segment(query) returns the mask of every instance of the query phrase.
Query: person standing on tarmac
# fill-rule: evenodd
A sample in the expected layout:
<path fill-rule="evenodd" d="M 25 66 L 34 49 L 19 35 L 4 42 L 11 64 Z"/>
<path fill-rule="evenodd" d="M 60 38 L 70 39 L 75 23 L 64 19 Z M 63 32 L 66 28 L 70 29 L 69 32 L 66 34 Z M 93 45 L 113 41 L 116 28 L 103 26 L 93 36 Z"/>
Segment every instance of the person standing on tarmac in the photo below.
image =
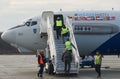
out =
<path fill-rule="evenodd" d="M 65 73 L 69 73 L 70 71 L 72 59 L 72 53 L 66 49 L 65 50 L 62 55 L 62 61 L 63 61 L 65 65 L 64 69 Z"/>
<path fill-rule="evenodd" d="M 61 17 L 57 17 L 56 24 L 55 22 L 55 27 L 57 38 L 58 40 L 61 35 L 61 29 L 63 25 L 63 23 L 61 19 L 59 18 Z"/>
<path fill-rule="evenodd" d="M 66 36 L 68 39 L 69 35 L 69 30 L 66 26 L 65 28 L 65 25 L 63 25 L 61 33 L 63 41 L 64 44 L 66 40 L 65 39 Z"/>
<path fill-rule="evenodd" d="M 98 76 L 98 78 L 101 77 L 101 69 L 102 57 L 100 53 L 98 52 L 96 52 L 95 61 L 95 70 L 98 74 L 97 78 Z"/>
<path fill-rule="evenodd" d="M 38 56 L 38 63 L 40 68 L 37 74 L 38 77 L 43 77 L 43 72 L 46 61 L 46 59 L 44 55 L 44 50 L 40 50 L 40 52 Z"/>

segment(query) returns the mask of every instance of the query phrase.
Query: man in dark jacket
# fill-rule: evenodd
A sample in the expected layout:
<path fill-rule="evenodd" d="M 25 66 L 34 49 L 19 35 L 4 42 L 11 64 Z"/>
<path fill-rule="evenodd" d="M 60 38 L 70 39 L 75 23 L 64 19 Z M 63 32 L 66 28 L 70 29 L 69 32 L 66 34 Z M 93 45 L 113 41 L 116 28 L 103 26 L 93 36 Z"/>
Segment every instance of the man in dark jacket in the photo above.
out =
<path fill-rule="evenodd" d="M 43 76 L 43 72 L 46 61 L 46 59 L 44 55 L 44 50 L 41 50 L 38 56 L 38 63 L 40 68 L 38 74 L 37 75 L 38 77 L 42 77 Z"/>
<path fill-rule="evenodd" d="M 65 65 L 64 69 L 65 73 L 69 73 L 70 71 L 72 59 L 72 53 L 66 49 L 65 50 L 62 55 L 62 61 L 63 61 Z"/>

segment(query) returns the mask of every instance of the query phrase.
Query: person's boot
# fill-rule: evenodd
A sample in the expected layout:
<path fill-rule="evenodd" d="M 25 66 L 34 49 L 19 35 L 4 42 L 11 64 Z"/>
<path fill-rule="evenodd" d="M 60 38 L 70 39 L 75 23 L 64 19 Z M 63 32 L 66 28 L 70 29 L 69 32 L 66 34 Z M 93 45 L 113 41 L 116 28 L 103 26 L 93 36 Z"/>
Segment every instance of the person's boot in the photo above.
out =
<path fill-rule="evenodd" d="M 37 73 L 37 77 L 39 77 L 39 73 Z"/>
<path fill-rule="evenodd" d="M 100 78 L 102 76 L 98 75 L 97 78 Z"/>
<path fill-rule="evenodd" d="M 41 73 L 40 76 L 41 77 L 43 77 Z"/>

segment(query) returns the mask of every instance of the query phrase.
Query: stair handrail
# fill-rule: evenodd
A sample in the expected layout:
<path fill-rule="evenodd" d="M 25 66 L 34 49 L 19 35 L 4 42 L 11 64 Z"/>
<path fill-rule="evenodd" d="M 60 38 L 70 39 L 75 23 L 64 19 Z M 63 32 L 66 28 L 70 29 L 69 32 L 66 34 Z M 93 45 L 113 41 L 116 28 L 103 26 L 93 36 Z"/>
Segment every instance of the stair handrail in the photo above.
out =
<path fill-rule="evenodd" d="M 55 67 L 57 63 L 56 52 L 55 39 L 53 35 L 54 35 L 53 32 L 52 24 L 50 23 L 50 19 L 51 18 L 47 17 L 47 24 L 48 28 L 47 26 L 48 39 L 50 50 L 51 54 L 53 54 L 51 57 L 51 59 L 54 54 L 54 61 Z"/>
<path fill-rule="evenodd" d="M 72 47 L 72 51 L 74 56 L 75 62 L 78 68 L 79 68 L 79 65 L 80 61 L 79 63 L 80 59 L 78 48 L 75 40 L 75 36 L 74 35 L 72 26 L 68 18 L 66 18 L 66 27 L 68 27 L 70 34 L 70 39 L 72 43 L 75 47 L 76 48 Z"/>

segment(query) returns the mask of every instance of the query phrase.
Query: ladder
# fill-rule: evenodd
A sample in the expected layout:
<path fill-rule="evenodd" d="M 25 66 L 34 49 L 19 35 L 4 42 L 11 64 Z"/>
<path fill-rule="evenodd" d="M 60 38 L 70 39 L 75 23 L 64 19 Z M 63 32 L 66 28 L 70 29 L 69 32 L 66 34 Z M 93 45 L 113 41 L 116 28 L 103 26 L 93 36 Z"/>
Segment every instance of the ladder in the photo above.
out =
<path fill-rule="evenodd" d="M 62 38 L 59 38 L 59 41 L 57 38 L 56 33 L 53 29 L 53 14 L 52 13 L 48 14 L 50 13 L 45 13 L 50 15 L 46 16 L 45 17 L 47 30 L 48 40 L 48 42 L 47 42 L 49 46 L 50 52 L 50 58 L 52 58 L 53 54 L 55 58 L 54 59 L 54 64 L 53 62 L 54 66 L 54 69 L 56 74 L 64 74 L 65 73 L 64 68 L 64 61 L 63 63 L 61 57 L 62 59 L 62 54 L 65 48 L 65 44 L 64 46 Z M 72 63 L 71 64 L 70 74 L 78 74 L 79 59 L 77 59 L 78 57 L 76 59 L 76 55 L 74 54 L 76 54 L 76 50 L 72 49 L 74 50 Z M 41 26 L 44 27 L 46 26 Z M 71 39 L 73 39 L 72 37 Z"/>
<path fill-rule="evenodd" d="M 63 43 L 62 37 L 61 39 L 60 37 L 58 41 L 55 31 L 54 33 L 55 42 L 56 50 L 56 59 L 57 57 L 56 62 L 57 60 L 56 67 L 56 74 L 61 74 L 65 73 L 64 70 L 64 61 L 63 63 L 61 59 L 62 57 L 62 53 L 63 53 L 65 49 L 65 45 Z M 77 70 L 74 60 L 74 58 L 71 64 L 70 74 L 74 74 L 77 73 Z"/>

